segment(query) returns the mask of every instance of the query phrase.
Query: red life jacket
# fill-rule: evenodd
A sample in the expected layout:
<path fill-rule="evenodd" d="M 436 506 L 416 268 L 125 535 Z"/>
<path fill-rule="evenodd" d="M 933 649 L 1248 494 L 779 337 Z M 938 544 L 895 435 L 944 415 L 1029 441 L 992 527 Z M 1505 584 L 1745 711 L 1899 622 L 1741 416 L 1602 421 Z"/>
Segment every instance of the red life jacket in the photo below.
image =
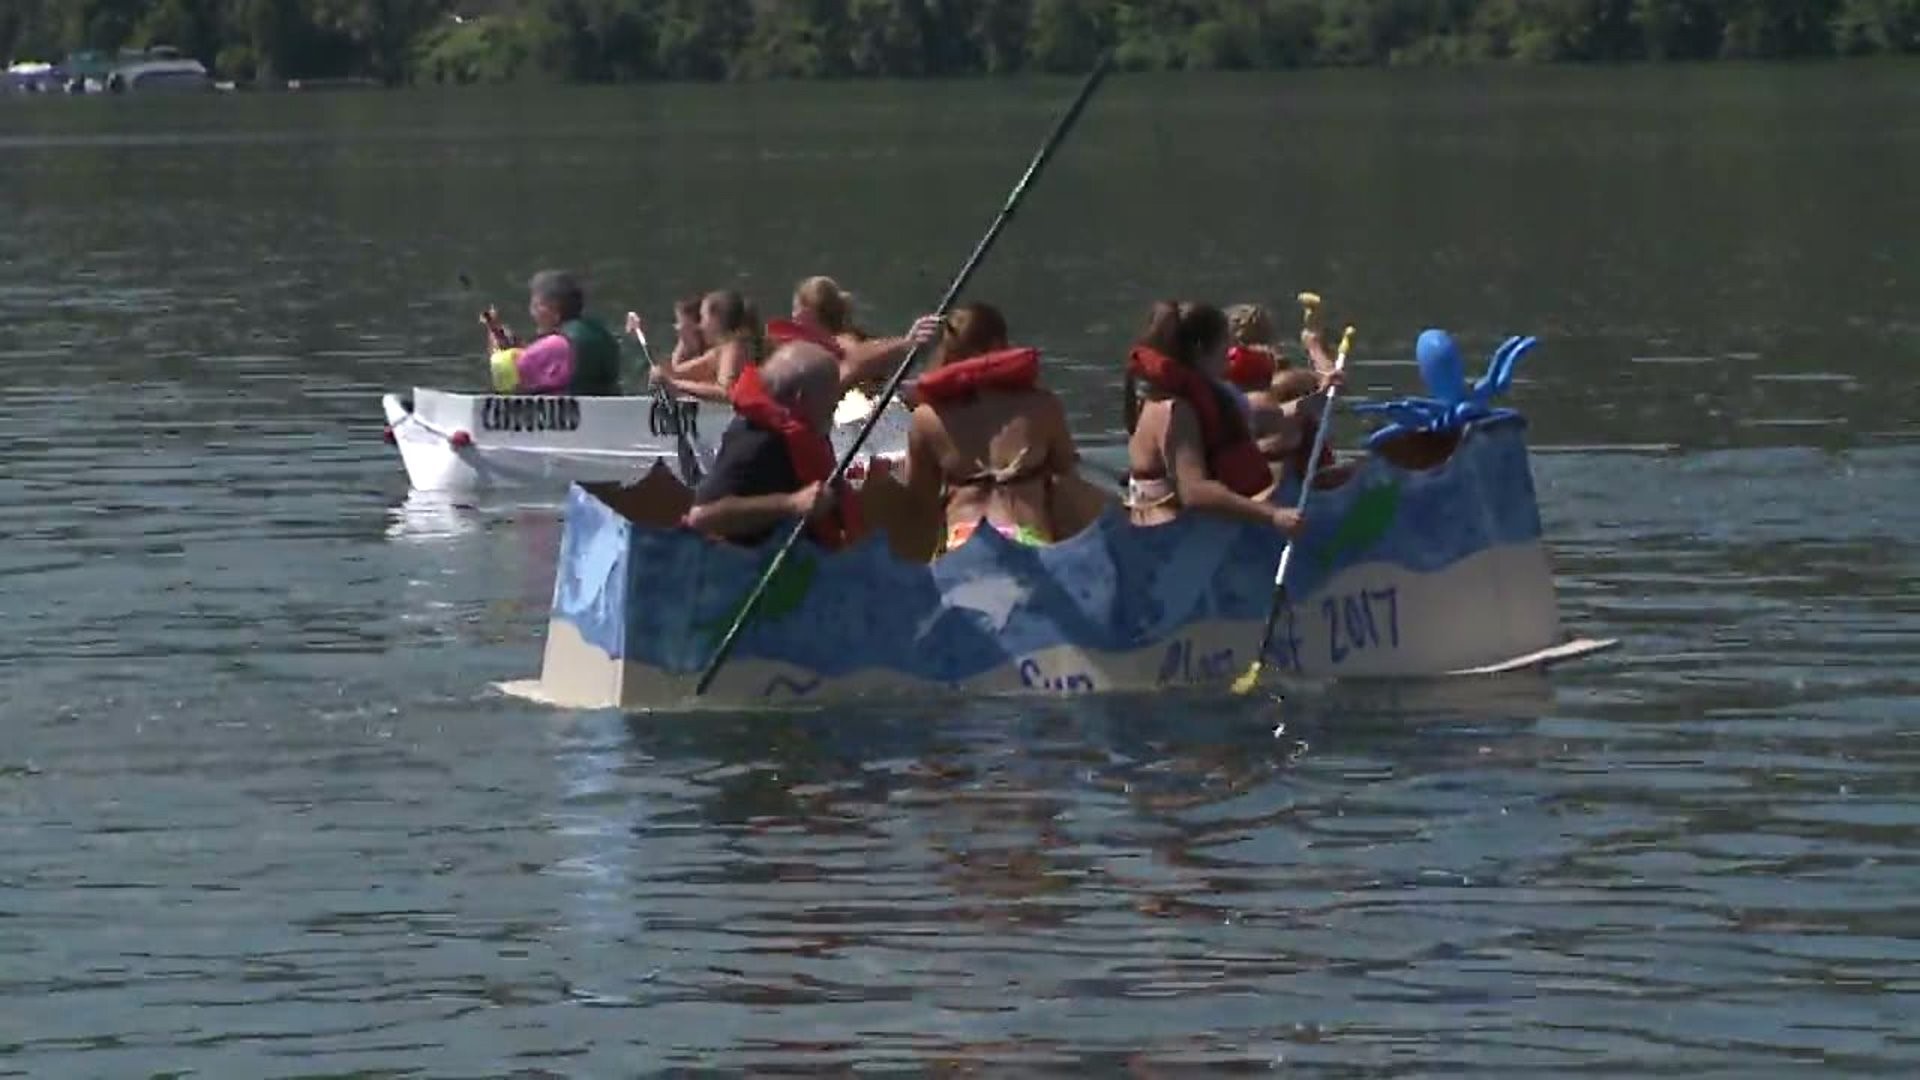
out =
<path fill-rule="evenodd" d="M 796 477 L 802 487 L 829 479 L 837 462 L 830 439 L 816 431 L 790 409 L 767 393 L 757 365 L 743 369 L 728 393 L 735 412 L 751 424 L 782 436 Z M 844 479 L 836 486 L 833 509 L 811 520 L 808 527 L 815 541 L 829 550 L 842 549 L 864 532 L 864 523 L 854 493 Z"/>
<path fill-rule="evenodd" d="M 1228 348 L 1226 374 L 1229 382 L 1244 390 L 1259 391 L 1269 388 L 1278 369 L 1276 359 L 1270 350 L 1260 347 L 1236 345 Z"/>
<path fill-rule="evenodd" d="M 1244 497 L 1257 497 L 1273 485 L 1272 473 L 1249 430 L 1247 421 L 1237 408 L 1221 400 L 1221 393 L 1206 375 L 1146 346 L 1136 346 L 1129 355 L 1129 371 L 1161 392 L 1189 404 L 1199 420 L 1209 471 L 1213 478 Z"/>
<path fill-rule="evenodd" d="M 1279 367 L 1271 348 L 1255 346 L 1231 346 L 1227 355 L 1227 378 L 1236 386 L 1250 392 L 1261 392 L 1270 388 Z M 1302 418 L 1303 428 L 1301 444 L 1281 459 L 1297 474 L 1304 477 L 1312 443 L 1318 431 L 1318 420 L 1308 415 Z M 1335 466 L 1336 458 L 1331 446 L 1322 447 L 1319 468 L 1323 470 Z"/>
<path fill-rule="evenodd" d="M 1039 373 L 1039 350 L 1030 347 L 1003 349 L 944 365 L 921 376 L 916 385 L 917 398 L 923 403 L 944 404 L 968 400 L 983 392 L 1000 391 L 1029 391 L 1037 388 Z"/>
<path fill-rule="evenodd" d="M 818 345 L 839 360 L 845 360 L 845 349 L 834 336 L 812 325 L 791 319 L 774 319 L 766 324 L 766 336 L 770 345 L 775 346 L 791 342 L 802 341 Z"/>

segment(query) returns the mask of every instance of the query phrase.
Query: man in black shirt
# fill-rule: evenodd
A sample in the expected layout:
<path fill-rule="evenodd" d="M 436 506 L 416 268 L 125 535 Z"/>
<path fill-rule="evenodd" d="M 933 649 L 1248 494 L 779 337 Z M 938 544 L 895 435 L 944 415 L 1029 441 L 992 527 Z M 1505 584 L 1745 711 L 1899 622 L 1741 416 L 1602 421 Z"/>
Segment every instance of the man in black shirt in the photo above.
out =
<path fill-rule="evenodd" d="M 713 465 L 697 489 L 687 523 L 691 528 L 741 544 L 757 545 L 768 539 L 780 525 L 803 517 L 819 519 L 836 500 L 823 494 L 824 482 L 834 463 L 830 444 L 826 440 L 839 390 L 837 363 L 827 351 L 815 344 L 796 342 L 781 346 L 759 367 L 737 379 L 732 394 L 737 415 L 725 431 Z"/>

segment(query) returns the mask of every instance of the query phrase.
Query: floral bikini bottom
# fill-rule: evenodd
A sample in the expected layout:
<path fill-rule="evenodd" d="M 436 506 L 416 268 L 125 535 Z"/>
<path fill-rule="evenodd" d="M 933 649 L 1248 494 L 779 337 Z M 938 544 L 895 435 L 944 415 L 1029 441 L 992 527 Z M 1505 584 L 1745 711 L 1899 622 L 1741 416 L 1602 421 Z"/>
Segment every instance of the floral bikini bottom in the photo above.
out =
<path fill-rule="evenodd" d="M 990 527 L 1006 538 L 1016 543 L 1034 547 L 1045 546 L 1050 542 L 1042 533 L 1028 525 L 1011 525 L 991 523 Z M 951 552 L 966 542 L 983 522 L 979 520 L 952 525 L 949 529 L 944 549 Z"/>

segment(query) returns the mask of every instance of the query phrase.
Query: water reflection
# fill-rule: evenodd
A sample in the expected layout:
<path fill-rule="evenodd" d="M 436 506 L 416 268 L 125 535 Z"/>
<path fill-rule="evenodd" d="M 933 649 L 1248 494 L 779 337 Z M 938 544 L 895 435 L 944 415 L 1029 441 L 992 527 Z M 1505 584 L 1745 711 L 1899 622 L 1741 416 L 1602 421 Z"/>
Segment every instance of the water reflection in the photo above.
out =
<path fill-rule="evenodd" d="M 469 502 L 436 492 L 409 491 L 404 501 L 389 510 L 386 538 L 397 542 L 413 544 L 431 544 L 474 535 L 483 529 L 483 517 Z"/>
<path fill-rule="evenodd" d="M 1280 708 L 1269 700 L 1146 711 L 1140 701 L 975 704 L 910 712 L 855 710 L 829 715 L 585 718 L 552 738 L 567 789 L 552 825 L 576 851 L 564 862 L 584 949 L 619 941 L 652 958 L 644 979 L 601 990 L 638 1002 L 696 998 L 717 1008 L 875 1006 L 929 993 L 948 1023 L 908 1030 L 874 1013 L 857 1043 L 770 1033 L 733 1049 L 735 1062 L 872 1057 L 877 1044 L 1003 1064 L 1060 1054 L 1111 1055 L 1112 1023 L 1090 1025 L 1067 1002 L 1100 1000 L 1113 1016 L 1147 1016 L 1126 1004 L 1275 992 L 1269 981 L 1378 962 L 1334 925 L 1341 911 L 1364 912 L 1370 890 L 1472 885 L 1456 871 L 1382 875 L 1378 852 L 1432 833 L 1405 818 L 1446 813 L 1445 798 L 1361 794 L 1400 777 L 1458 777 L 1470 789 L 1482 773 L 1532 765 L 1549 752 L 1524 712 L 1412 711 L 1405 688 L 1367 714 L 1352 699 L 1290 702 L 1279 737 Z M 1193 1033 L 1148 1040 L 1151 1061 L 1248 1060 L 1244 1042 L 1233 1050 Z M 669 944 L 702 939 L 705 965 Z M 1289 1019 L 1274 1038 L 1320 1037 Z M 1536 695 L 1510 686 L 1496 697 L 1515 705 Z"/>

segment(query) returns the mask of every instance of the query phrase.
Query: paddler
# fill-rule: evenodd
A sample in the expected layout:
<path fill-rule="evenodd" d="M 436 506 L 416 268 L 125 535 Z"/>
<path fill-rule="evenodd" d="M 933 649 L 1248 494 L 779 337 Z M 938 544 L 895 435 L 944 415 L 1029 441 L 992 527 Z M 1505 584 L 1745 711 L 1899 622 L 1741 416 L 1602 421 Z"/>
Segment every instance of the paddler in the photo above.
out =
<path fill-rule="evenodd" d="M 669 380 L 675 390 L 693 398 L 725 403 L 741 373 L 757 364 L 765 346 L 755 305 L 742 294 L 733 290 L 716 290 L 699 298 L 697 321 L 687 327 L 684 312 L 676 312 L 676 330 L 679 338 L 668 370 L 656 370 L 653 378 Z M 697 346 L 704 350 L 688 357 Z"/>
<path fill-rule="evenodd" d="M 1129 476 L 1127 502 L 1137 525 L 1169 522 L 1181 509 L 1229 515 L 1296 534 L 1302 525 L 1299 513 L 1265 500 L 1274 480 L 1236 397 L 1224 381 L 1229 334 L 1226 315 L 1212 305 L 1159 303 L 1154 306 L 1145 332 L 1130 352 L 1126 383 Z"/>
<path fill-rule="evenodd" d="M 789 319 L 768 323 L 768 339 L 774 343 L 805 340 L 830 350 L 839 364 L 843 391 L 869 390 L 884 382 L 915 344 L 931 343 L 940 335 L 943 323 L 938 315 L 924 315 L 917 319 L 904 336 L 874 339 L 853 322 L 853 297 L 832 278 L 816 275 L 800 282 L 794 292 Z"/>
<path fill-rule="evenodd" d="M 534 341 L 523 346 L 491 307 L 480 317 L 491 344 L 490 374 L 493 390 L 500 394 L 597 396 L 620 395 L 620 348 L 618 339 L 599 322 L 584 315 L 584 292 L 576 279 L 564 270 L 543 270 L 529 280 L 529 312 L 537 331 Z"/>
<path fill-rule="evenodd" d="M 1226 379 L 1254 394 L 1256 406 L 1267 403 L 1278 404 L 1313 393 L 1319 388 L 1316 370 L 1293 368 L 1276 342 L 1275 324 L 1268 310 L 1258 304 L 1239 304 L 1226 309 L 1230 338 L 1226 370 Z"/>
<path fill-rule="evenodd" d="M 1225 369 L 1225 380 L 1244 394 L 1251 425 L 1262 453 L 1273 466 L 1277 480 L 1283 469 L 1302 476 L 1317 429 L 1319 395 L 1343 381 L 1326 352 L 1312 308 L 1301 340 L 1313 362 L 1310 369 L 1292 368 L 1275 343 L 1274 323 L 1267 310 L 1256 304 L 1238 304 L 1226 310 L 1230 338 Z M 1332 447 L 1322 448 L 1322 470 L 1335 465 Z"/>
<path fill-rule="evenodd" d="M 799 518 L 808 518 L 810 539 L 828 550 L 841 548 L 864 534 L 858 504 L 844 482 L 833 492 L 824 487 L 837 461 L 828 433 L 839 394 L 838 369 L 832 354 L 812 343 L 789 343 L 778 348 L 762 365 L 742 368 L 728 394 L 736 416 L 723 434 L 714 464 L 699 486 L 685 523 L 693 529 L 739 544 L 756 545 L 767 541 L 781 525 Z"/>
<path fill-rule="evenodd" d="M 1039 547 L 1059 537 L 1050 497 L 1057 481 L 1073 470 L 1079 458 L 1060 399 L 1039 384 L 1040 356 L 1036 348 L 1010 348 L 1003 314 L 989 304 L 971 303 L 956 309 L 949 318 L 931 369 L 918 379 L 907 457 L 907 486 L 923 499 L 943 505 L 946 549 L 958 548 L 983 522 L 1015 542 Z"/>
<path fill-rule="evenodd" d="M 674 323 L 675 345 L 668 358 L 664 374 L 695 380 L 713 381 L 714 364 L 709 345 L 702 330 L 704 294 L 695 294 L 676 300 L 674 308 Z M 644 336 L 645 324 L 643 319 L 637 312 L 628 312 L 626 330 L 630 336 Z"/>

